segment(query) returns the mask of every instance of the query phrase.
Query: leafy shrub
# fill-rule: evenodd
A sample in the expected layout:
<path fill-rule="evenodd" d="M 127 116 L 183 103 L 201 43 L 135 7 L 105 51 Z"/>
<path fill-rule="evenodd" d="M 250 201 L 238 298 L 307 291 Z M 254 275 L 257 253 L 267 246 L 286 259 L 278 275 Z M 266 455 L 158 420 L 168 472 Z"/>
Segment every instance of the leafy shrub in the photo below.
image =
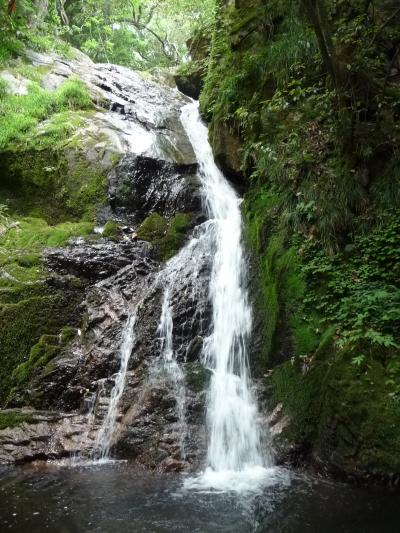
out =
<path fill-rule="evenodd" d="M 336 324 L 340 330 L 339 346 L 364 344 L 384 348 L 400 348 L 400 334 L 398 327 L 400 316 L 400 222 L 396 216 L 391 221 L 376 228 L 370 235 L 360 235 L 342 252 L 329 256 L 318 250 L 316 243 L 306 243 L 302 250 L 304 257 L 302 269 L 311 290 L 303 301 L 308 305 L 318 310 L 324 321 Z"/>

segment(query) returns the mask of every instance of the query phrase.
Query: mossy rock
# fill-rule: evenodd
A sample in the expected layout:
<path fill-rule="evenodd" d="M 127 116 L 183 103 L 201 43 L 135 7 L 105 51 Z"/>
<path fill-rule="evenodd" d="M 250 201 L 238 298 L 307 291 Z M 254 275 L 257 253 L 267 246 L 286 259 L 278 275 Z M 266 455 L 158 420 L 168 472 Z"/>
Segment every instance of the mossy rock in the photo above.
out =
<path fill-rule="evenodd" d="M 19 426 L 23 423 L 32 423 L 33 419 L 32 415 L 28 413 L 24 413 L 15 411 L 5 410 L 7 411 L 0 411 L 0 431 L 7 428 L 12 429 Z"/>
<path fill-rule="evenodd" d="M 0 163 L 2 168 L 0 194 L 6 198 L 11 212 L 21 216 L 30 216 L 44 219 L 51 224 L 55 224 L 66 221 L 76 221 L 84 219 L 88 221 L 93 221 L 98 210 L 107 203 L 107 181 L 104 169 L 99 165 L 88 161 L 83 153 L 77 151 L 45 149 L 40 151 L 32 150 L 6 152 L 0 153 Z"/>
<path fill-rule="evenodd" d="M 321 451 L 321 455 L 328 458 L 333 465 L 351 474 L 358 471 L 363 475 L 370 473 L 389 477 L 400 472 L 400 411 L 398 407 L 398 400 L 393 393 L 393 387 L 388 384 L 391 376 L 379 360 L 370 357 L 364 366 L 352 365 L 351 356 L 344 353 L 336 362 L 330 371 L 319 429 L 318 447 Z M 326 438 L 328 432 L 331 438 Z"/>
<path fill-rule="evenodd" d="M 167 219 L 157 213 L 152 213 L 142 222 L 138 230 L 138 238 L 151 242 L 162 239 L 165 235 L 168 227 Z"/>
<path fill-rule="evenodd" d="M 207 61 L 190 61 L 190 62 L 183 64 L 174 75 L 174 79 L 178 89 L 184 94 L 194 99 L 198 99 L 202 90 L 207 69 Z"/>
<path fill-rule="evenodd" d="M 291 422 L 285 430 L 285 436 L 292 442 L 304 448 L 310 448 L 330 470 L 355 477 L 364 478 L 372 473 L 383 478 L 389 478 L 400 471 L 400 412 L 398 408 L 398 401 L 387 384 L 390 376 L 380 361 L 372 358 L 362 367 L 352 364 L 351 354 L 344 353 L 334 360 L 316 361 L 308 368 L 299 360 L 286 363 L 275 369 L 271 377 L 273 398 L 276 403 L 283 403 L 285 412 L 290 418 Z"/>
<path fill-rule="evenodd" d="M 119 225 L 114 221 L 110 220 L 105 224 L 102 235 L 105 237 L 112 239 L 116 239 L 119 236 L 120 232 Z"/>
<path fill-rule="evenodd" d="M 154 245 L 161 259 L 165 261 L 173 257 L 182 246 L 184 242 L 186 234 L 191 222 L 191 216 L 184 213 L 179 213 L 169 220 L 156 213 L 152 213 L 143 221 L 138 230 L 137 235 L 139 239 L 145 240 Z"/>
<path fill-rule="evenodd" d="M 206 369 L 200 362 L 189 362 L 184 365 L 185 379 L 186 384 L 191 391 L 198 393 L 207 390 L 211 374 L 210 370 Z"/>
<path fill-rule="evenodd" d="M 17 383 L 22 383 L 29 379 L 33 368 L 45 365 L 48 361 L 58 353 L 60 328 L 66 324 L 76 322 L 76 307 L 81 298 L 79 290 L 72 290 L 66 293 L 49 289 L 45 286 L 41 285 L 35 287 L 21 288 L 16 294 L 14 303 L 0 304 L 0 351 L 1 355 L 0 376 L 0 402 L 4 402 L 13 386 Z M 69 339 L 71 334 L 69 329 L 61 334 L 62 339 Z"/>
<path fill-rule="evenodd" d="M 60 352 L 60 337 L 53 335 L 42 335 L 38 343 L 31 348 L 28 360 L 20 365 L 13 371 L 12 378 L 13 383 L 19 386 L 32 378 L 32 375 L 35 369 L 43 367 Z"/>
<path fill-rule="evenodd" d="M 40 386 L 40 380 L 48 375 L 55 370 L 56 366 L 54 360 L 63 353 L 70 341 L 76 336 L 77 330 L 68 326 L 64 326 L 58 335 L 42 335 L 37 343 L 31 348 L 28 360 L 17 366 L 13 371 L 11 381 L 13 385 L 7 401 L 12 406 L 16 400 L 19 404 L 22 401 L 41 409 L 46 399 L 43 391 Z"/>

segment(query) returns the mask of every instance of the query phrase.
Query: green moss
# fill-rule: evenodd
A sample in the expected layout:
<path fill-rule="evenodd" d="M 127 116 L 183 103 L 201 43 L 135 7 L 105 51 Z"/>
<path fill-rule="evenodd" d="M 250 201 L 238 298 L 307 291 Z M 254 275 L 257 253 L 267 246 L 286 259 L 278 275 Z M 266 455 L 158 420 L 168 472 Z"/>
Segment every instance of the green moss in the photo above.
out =
<path fill-rule="evenodd" d="M 285 413 L 290 416 L 291 422 L 287 435 L 291 440 L 301 444 L 313 442 L 317 436 L 321 407 L 323 400 L 322 384 L 327 370 L 325 363 L 315 366 L 307 375 L 303 375 L 300 361 L 290 361 L 279 366 L 275 369 L 272 375 L 272 398 L 275 403 L 283 402 Z"/>
<path fill-rule="evenodd" d="M 10 217 L 5 217 L 5 229 L 0 238 L 0 352 L 1 356 L 0 373 L 0 402 L 5 401 L 13 387 L 22 386 L 57 355 L 63 346 L 74 334 L 74 329 L 64 328 L 59 336 L 60 327 L 76 320 L 76 307 L 80 287 L 72 283 L 71 290 L 66 293 L 52 289 L 44 283 L 44 274 L 41 263 L 42 250 L 44 246 L 64 246 L 72 236 L 92 234 L 93 222 L 66 222 L 52 226 L 40 218 L 27 217 L 16 220 Z"/>
<path fill-rule="evenodd" d="M 76 110 L 79 109 L 89 109 L 93 107 L 93 105 L 86 86 L 82 80 L 70 78 L 56 91 L 57 105 L 60 109 Z"/>
<path fill-rule="evenodd" d="M 0 186 L 0 194 L 7 198 L 11 211 L 19 215 L 43 218 L 52 224 L 68 220 L 94 220 L 99 207 L 107 203 L 107 181 L 106 174 L 103 168 L 88 161 L 83 153 L 71 148 L 65 147 L 55 151 L 46 149 L 42 150 L 31 149 L 20 152 L 6 152 L 0 155 L 0 159 L 4 168 L 4 177 Z"/>
<path fill-rule="evenodd" d="M 89 221 L 94 220 L 99 208 L 107 203 L 107 178 L 103 169 L 98 166 L 95 166 L 81 156 L 69 169 L 68 180 L 58 182 L 57 191 L 61 186 L 61 191 L 67 213 L 70 213 L 70 216 Z"/>
<path fill-rule="evenodd" d="M 111 220 L 112 221 L 109 221 L 105 224 L 103 232 L 103 236 L 109 238 L 113 238 L 111 239 L 118 237 L 119 233 L 120 233 L 119 226 L 116 222 Z"/>
<path fill-rule="evenodd" d="M 138 230 L 138 237 L 141 239 L 146 240 L 150 242 L 161 239 L 165 236 L 167 230 L 168 224 L 167 220 L 163 217 L 157 213 L 152 213 L 142 222 Z"/>
<path fill-rule="evenodd" d="M 0 240 L 0 254 L 9 254 L 13 251 L 18 250 L 14 260 L 21 266 L 25 266 L 29 267 L 38 265 L 39 259 L 38 253 L 45 246 L 64 246 L 72 236 L 86 236 L 91 234 L 93 230 L 93 224 L 88 222 L 67 222 L 53 226 L 48 225 L 47 222 L 39 218 L 28 217 L 19 220 L 17 225 L 8 231 Z M 27 253 L 24 253 L 25 249 Z"/>
<path fill-rule="evenodd" d="M 177 71 L 177 75 L 183 78 L 191 79 L 189 78 L 192 76 L 198 74 L 199 70 L 200 70 L 200 66 L 198 61 L 189 61 L 187 62 L 182 64 L 178 67 Z"/>
<path fill-rule="evenodd" d="M 31 348 L 28 360 L 20 365 L 13 371 L 12 378 L 13 384 L 19 386 L 30 379 L 35 369 L 44 367 L 52 359 L 59 354 L 62 347 L 61 340 L 61 336 L 51 335 L 42 335 L 37 343 Z"/>
<path fill-rule="evenodd" d="M 45 337 L 39 342 L 42 335 L 58 335 L 61 327 L 75 319 L 77 299 L 80 295 L 66 295 L 62 292 L 52 290 L 42 285 L 34 285 L 27 288 L 14 288 L 14 297 L 15 303 L 0 303 L 0 352 L 1 356 L 0 375 L 0 402 L 4 401 L 13 385 L 12 373 L 16 367 L 22 363 L 27 363 L 24 367 L 20 368 L 15 377 L 18 382 L 24 381 L 28 376 L 33 363 L 37 363 L 44 356 L 40 364 L 44 364 L 50 352 L 56 344 L 50 346 L 49 339 L 56 341 L 53 337 Z M 45 348 L 45 343 L 49 351 L 39 354 L 36 350 Z M 30 354 L 31 349 L 36 343 L 41 344 Z"/>
<path fill-rule="evenodd" d="M 71 110 L 53 114 L 49 119 L 41 123 L 38 127 L 27 134 L 23 142 L 24 150 L 49 150 L 53 152 L 65 148 L 70 144 L 72 135 L 78 128 L 83 127 L 85 114 L 84 113 Z"/>
<path fill-rule="evenodd" d="M 189 224 L 191 219 L 190 215 L 181 213 L 176 214 L 172 219 L 168 220 L 157 213 L 153 213 L 143 221 L 138 230 L 138 238 L 151 242 L 157 249 L 162 260 L 167 260 L 173 256 L 182 247 Z"/>
<path fill-rule="evenodd" d="M 40 377 L 46 376 L 55 369 L 54 359 L 61 354 L 67 345 L 76 335 L 77 329 L 68 326 L 64 326 L 58 335 L 42 335 L 37 343 L 31 348 L 28 359 L 16 367 L 13 372 L 11 378 L 12 388 L 8 400 L 12 399 L 15 394 L 21 395 L 26 398 L 28 404 L 40 407 L 44 398 L 42 392 L 38 392 L 35 385 Z M 26 386 L 29 381 L 29 387 Z"/>
<path fill-rule="evenodd" d="M 45 65 L 41 66 L 34 66 L 20 58 L 12 64 L 12 66 L 9 70 L 15 75 L 20 76 L 27 79 L 40 84 L 45 76 L 50 70 L 50 66 Z"/>
<path fill-rule="evenodd" d="M 169 223 L 164 241 L 161 247 L 161 251 L 163 259 L 166 260 L 174 256 L 177 252 L 182 246 L 184 242 L 187 230 L 191 219 L 190 215 L 178 213 L 169 221 Z"/>
<path fill-rule="evenodd" d="M 9 428 L 11 429 L 20 425 L 25 422 L 27 423 L 31 423 L 33 419 L 32 415 L 28 413 L 24 413 L 11 411 L 0 411 L 0 430 L 4 429 Z"/>
<path fill-rule="evenodd" d="M 53 359 L 75 335 L 75 329 L 64 326 L 76 322 L 76 305 L 81 296 L 81 285 L 78 279 L 71 279 L 71 288 L 65 287 L 65 292 L 54 289 L 45 282 L 46 274 L 42 265 L 43 247 L 66 245 L 71 237 L 92 235 L 97 209 L 107 202 L 107 181 L 104 169 L 92 162 L 87 161 L 85 150 L 75 134 L 84 126 L 86 117 L 93 113 L 94 107 L 85 84 L 77 79 L 70 78 L 56 90 L 47 90 L 39 86 L 48 67 L 35 67 L 20 60 L 13 61 L 6 66 L 13 74 L 30 80 L 27 95 L 14 95 L 9 92 L 6 83 L 1 83 L 0 92 L 0 347 L 0 403 L 5 401 L 13 387 L 21 387 L 22 394 L 28 381 L 51 366 Z M 34 39 L 33 47 L 39 49 L 47 42 Z M 4 42 L 0 35 L 0 63 Z M 22 39 L 29 39 L 27 34 Z"/>
<path fill-rule="evenodd" d="M 297 248 L 293 246 L 288 247 L 288 236 L 278 217 L 279 197 L 262 188 L 257 194 L 248 193 L 245 200 L 244 207 L 246 238 L 258 260 L 258 276 L 255 292 L 258 296 L 256 301 L 257 311 L 263 319 L 263 348 L 259 358 L 262 366 L 272 365 L 275 346 L 275 337 L 277 333 L 278 323 L 285 317 L 284 326 L 297 354 L 307 354 L 311 352 L 319 345 L 319 317 L 315 317 L 304 309 L 303 303 L 306 287 L 304 276 L 301 271 Z"/>
<path fill-rule="evenodd" d="M 197 393 L 203 391 L 207 389 L 211 374 L 201 363 L 197 362 L 189 362 L 184 365 L 185 379 L 186 384 L 192 391 Z"/>
<path fill-rule="evenodd" d="M 291 437 L 298 441 L 313 442 L 323 457 L 332 461 L 343 470 L 351 472 L 355 469 L 361 472 L 372 471 L 384 474 L 390 474 L 399 470 L 400 466 L 400 415 L 397 401 L 393 395 L 393 385 L 388 385 L 389 372 L 379 361 L 371 359 L 362 367 L 351 364 L 351 355 L 345 352 L 332 363 L 318 363 L 304 376 L 298 367 L 289 363 L 275 371 L 273 379 L 275 400 L 283 401 L 287 413 L 291 416 Z"/>
<path fill-rule="evenodd" d="M 84 152 L 76 143 L 74 133 L 83 126 L 87 115 L 94 108 L 84 82 L 71 78 L 53 92 L 41 88 L 36 81 L 32 81 L 28 94 L 23 96 L 7 94 L 0 101 L 0 156 L 2 171 L 1 175 L 0 194 L 8 199 L 9 207 L 18 214 L 44 218 L 51 223 L 74 219 L 94 220 L 98 207 L 107 202 L 107 182 L 104 169 L 88 161 Z M 37 72 L 37 80 L 42 74 L 42 70 L 20 63 L 15 69 L 29 74 L 32 79 Z"/>
<path fill-rule="evenodd" d="M 5 400 L 12 386 L 16 383 L 22 383 L 29 379 L 33 368 L 44 366 L 58 351 L 58 337 L 47 336 L 58 333 L 60 328 L 75 318 L 77 292 L 66 295 L 61 291 L 54 290 L 43 283 L 44 275 L 41 264 L 41 253 L 44 246 L 63 246 L 71 236 L 90 234 L 94 224 L 84 223 L 66 223 L 51 227 L 43 219 L 27 218 L 21 220 L 0 237 L 0 352 L 1 356 L 0 373 L 0 402 Z M 66 329 L 61 332 L 61 344 L 72 337 L 72 330 Z M 36 348 L 31 348 L 37 343 Z"/>
<path fill-rule="evenodd" d="M 61 328 L 60 337 L 60 343 L 63 345 L 67 344 L 70 341 L 76 336 L 77 332 L 76 328 L 74 328 L 69 326 L 65 326 Z"/>

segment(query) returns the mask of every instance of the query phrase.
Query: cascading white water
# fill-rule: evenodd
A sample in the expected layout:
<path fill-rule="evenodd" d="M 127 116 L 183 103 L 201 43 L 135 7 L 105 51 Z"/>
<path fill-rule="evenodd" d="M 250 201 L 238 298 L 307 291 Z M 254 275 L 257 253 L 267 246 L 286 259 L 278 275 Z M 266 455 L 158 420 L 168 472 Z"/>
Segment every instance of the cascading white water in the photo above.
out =
<path fill-rule="evenodd" d="M 185 449 L 184 444 L 186 433 L 185 406 L 185 393 L 184 374 L 178 362 L 175 357 L 173 347 L 173 320 L 170 299 L 170 293 L 168 287 L 164 293 L 160 322 L 158 328 L 161 344 L 161 351 L 163 359 L 163 366 L 169 377 L 173 386 L 176 403 L 176 407 L 179 425 L 181 456 L 185 460 Z"/>
<path fill-rule="evenodd" d="M 260 437 L 257 404 L 252 394 L 248 371 L 247 342 L 252 326 L 252 317 L 244 282 L 245 265 L 242 244 L 242 223 L 240 209 L 240 199 L 215 164 L 208 140 L 208 131 L 200 118 L 197 103 L 191 103 L 183 108 L 181 120 L 191 142 L 200 167 L 199 176 L 201 181 L 203 198 L 207 212 L 212 222 L 209 227 L 213 230 L 207 232 L 213 241 L 213 261 L 210 285 L 210 296 L 213 308 L 212 332 L 203 349 L 204 362 L 212 371 L 207 410 L 207 419 L 209 435 L 208 450 L 208 467 L 203 475 L 196 480 L 194 484 L 222 489 L 245 490 L 265 478 L 267 471 L 264 467 L 265 461 L 260 450 Z"/>
<path fill-rule="evenodd" d="M 118 412 L 118 406 L 124 390 L 129 361 L 135 340 L 135 332 L 136 312 L 130 312 L 122 332 L 121 344 L 119 353 L 120 361 L 120 368 L 115 377 L 114 385 L 110 396 L 110 400 L 107 413 L 98 432 L 92 454 L 93 459 L 98 460 L 105 460 L 109 458 Z"/>

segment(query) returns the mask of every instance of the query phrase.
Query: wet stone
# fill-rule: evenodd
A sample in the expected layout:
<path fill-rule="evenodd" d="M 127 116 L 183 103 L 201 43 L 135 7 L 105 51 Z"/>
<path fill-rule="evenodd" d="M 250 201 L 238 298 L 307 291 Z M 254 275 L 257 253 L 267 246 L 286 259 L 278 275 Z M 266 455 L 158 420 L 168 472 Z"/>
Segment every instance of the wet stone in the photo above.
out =
<path fill-rule="evenodd" d="M 197 165 L 181 165 L 170 163 L 164 161 L 141 156 L 126 155 L 109 175 L 109 187 L 110 203 L 115 212 L 120 216 L 124 216 L 135 222 L 140 222 L 151 213 L 156 212 L 162 216 L 171 217 L 178 213 L 193 213 L 201 210 L 201 202 L 198 190 L 199 184 L 196 175 Z"/>

